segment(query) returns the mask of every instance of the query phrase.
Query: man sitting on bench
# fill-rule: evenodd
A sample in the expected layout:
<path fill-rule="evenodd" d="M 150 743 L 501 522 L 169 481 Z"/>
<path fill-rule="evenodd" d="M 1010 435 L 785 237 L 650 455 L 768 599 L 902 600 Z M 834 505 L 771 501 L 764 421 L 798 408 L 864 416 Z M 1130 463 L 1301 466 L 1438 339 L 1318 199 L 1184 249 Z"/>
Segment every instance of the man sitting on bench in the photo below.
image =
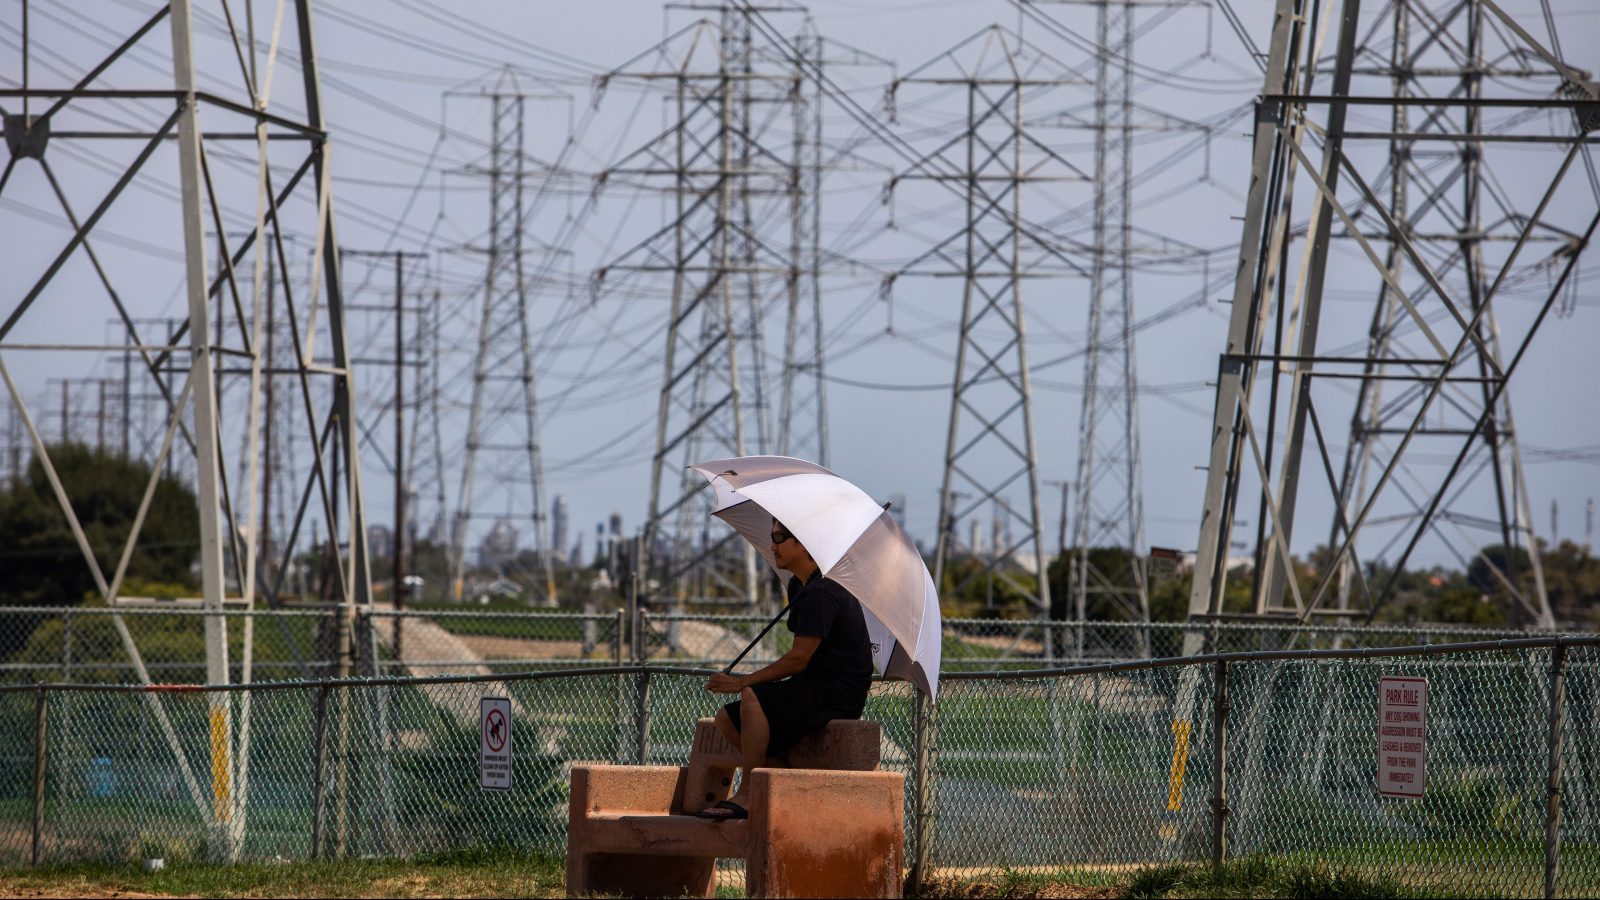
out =
<path fill-rule="evenodd" d="M 774 662 L 749 675 L 716 674 L 705 685 L 712 693 L 739 694 L 740 699 L 724 706 L 714 719 L 721 734 L 741 752 L 743 777 L 734 796 L 699 813 L 704 818 L 747 819 L 748 777 L 753 768 L 765 766 L 768 755 L 782 757 L 799 738 L 819 729 L 832 719 L 860 719 L 870 687 L 873 665 L 868 632 L 860 603 L 847 589 L 820 574 L 819 566 L 805 548 L 782 524 L 774 521 L 771 536 L 776 566 L 790 573 L 788 629 L 795 635 L 791 649 Z"/>

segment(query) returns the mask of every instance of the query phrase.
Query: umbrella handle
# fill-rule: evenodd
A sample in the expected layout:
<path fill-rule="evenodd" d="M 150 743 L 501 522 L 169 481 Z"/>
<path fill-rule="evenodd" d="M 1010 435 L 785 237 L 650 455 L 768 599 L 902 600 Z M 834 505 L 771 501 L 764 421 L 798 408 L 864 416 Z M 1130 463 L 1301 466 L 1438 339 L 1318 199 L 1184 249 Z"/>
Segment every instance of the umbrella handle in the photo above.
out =
<path fill-rule="evenodd" d="M 730 674 L 732 670 L 778 622 L 789 609 L 786 604 L 762 630 L 734 659 L 722 672 Z"/>

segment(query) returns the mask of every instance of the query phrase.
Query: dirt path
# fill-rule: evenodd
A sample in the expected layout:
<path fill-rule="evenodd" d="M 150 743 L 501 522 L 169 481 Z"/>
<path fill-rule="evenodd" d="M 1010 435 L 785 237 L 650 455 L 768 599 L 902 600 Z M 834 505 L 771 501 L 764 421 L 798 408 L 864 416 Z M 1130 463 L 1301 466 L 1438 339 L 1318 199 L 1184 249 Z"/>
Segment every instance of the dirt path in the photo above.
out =
<path fill-rule="evenodd" d="M 486 635 L 456 635 L 458 642 L 482 660 L 519 662 L 518 661 L 573 660 L 586 659 L 581 641 L 540 640 Z"/>
<path fill-rule="evenodd" d="M 400 661 L 406 674 L 413 676 L 462 675 L 491 675 L 495 673 L 484 661 L 486 655 L 491 659 L 500 658 L 497 654 L 485 654 L 484 650 L 492 647 L 501 652 L 508 650 L 507 642 L 518 645 L 540 643 L 508 638 L 455 635 L 431 620 L 421 617 L 406 617 L 402 633 Z M 461 685 L 440 684 L 417 687 L 430 703 L 465 726 L 476 729 L 480 712 L 477 702 L 461 703 Z M 541 727 L 535 725 L 537 746 L 553 748 L 566 733 L 565 726 Z M 379 643 L 392 651 L 396 619 L 380 620 L 375 629 Z M 527 712 L 516 698 L 511 697 L 512 711 L 519 718 L 530 722 Z M 380 609 L 386 608 L 386 604 L 374 604 Z M 446 666 L 435 665 L 442 662 L 450 664 Z"/>

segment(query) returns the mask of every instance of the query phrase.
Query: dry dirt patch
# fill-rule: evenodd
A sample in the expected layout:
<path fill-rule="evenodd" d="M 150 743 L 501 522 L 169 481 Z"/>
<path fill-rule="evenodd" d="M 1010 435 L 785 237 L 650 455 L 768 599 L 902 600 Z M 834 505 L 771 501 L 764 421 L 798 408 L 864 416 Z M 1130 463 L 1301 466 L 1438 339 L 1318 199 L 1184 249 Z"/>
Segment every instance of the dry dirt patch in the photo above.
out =
<path fill-rule="evenodd" d="M 571 660 L 584 659 L 581 641 L 540 640 L 484 635 L 459 635 L 455 638 L 480 660 Z"/>
<path fill-rule="evenodd" d="M 58 898 L 75 897 L 98 898 L 127 898 L 133 900 L 140 898 L 162 898 L 191 897 L 195 895 L 156 894 L 97 883 L 85 878 L 69 878 L 61 880 L 60 884 L 47 887 L 24 886 L 19 888 L 0 883 L 0 898 L 7 900 L 35 900 L 39 898 Z"/>

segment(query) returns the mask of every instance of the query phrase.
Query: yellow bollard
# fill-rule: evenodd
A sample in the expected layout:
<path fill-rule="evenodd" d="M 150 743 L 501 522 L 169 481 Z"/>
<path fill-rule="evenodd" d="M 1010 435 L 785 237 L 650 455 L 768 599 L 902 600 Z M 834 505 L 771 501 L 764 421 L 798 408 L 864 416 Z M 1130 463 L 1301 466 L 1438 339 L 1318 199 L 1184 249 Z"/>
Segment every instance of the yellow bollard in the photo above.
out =
<path fill-rule="evenodd" d="M 1173 819 L 1175 814 L 1181 809 L 1184 777 L 1186 769 L 1192 723 L 1186 720 L 1172 722 L 1172 730 L 1175 741 L 1169 779 L 1169 790 L 1166 809 L 1168 814 L 1167 819 L 1158 826 L 1158 834 L 1163 841 L 1173 841 L 1177 834 L 1177 825 Z"/>
<path fill-rule="evenodd" d="M 232 818 L 230 750 L 228 736 L 228 712 L 225 706 L 213 705 L 210 711 L 211 756 L 213 797 L 215 819 L 219 824 L 230 823 Z"/>
<path fill-rule="evenodd" d="M 1176 812 L 1181 808 L 1183 784 L 1188 754 L 1189 739 L 1192 726 L 1190 721 L 1173 721 L 1172 728 L 1175 739 L 1175 743 L 1169 779 L 1169 789 L 1167 808 L 1168 812 Z"/>

